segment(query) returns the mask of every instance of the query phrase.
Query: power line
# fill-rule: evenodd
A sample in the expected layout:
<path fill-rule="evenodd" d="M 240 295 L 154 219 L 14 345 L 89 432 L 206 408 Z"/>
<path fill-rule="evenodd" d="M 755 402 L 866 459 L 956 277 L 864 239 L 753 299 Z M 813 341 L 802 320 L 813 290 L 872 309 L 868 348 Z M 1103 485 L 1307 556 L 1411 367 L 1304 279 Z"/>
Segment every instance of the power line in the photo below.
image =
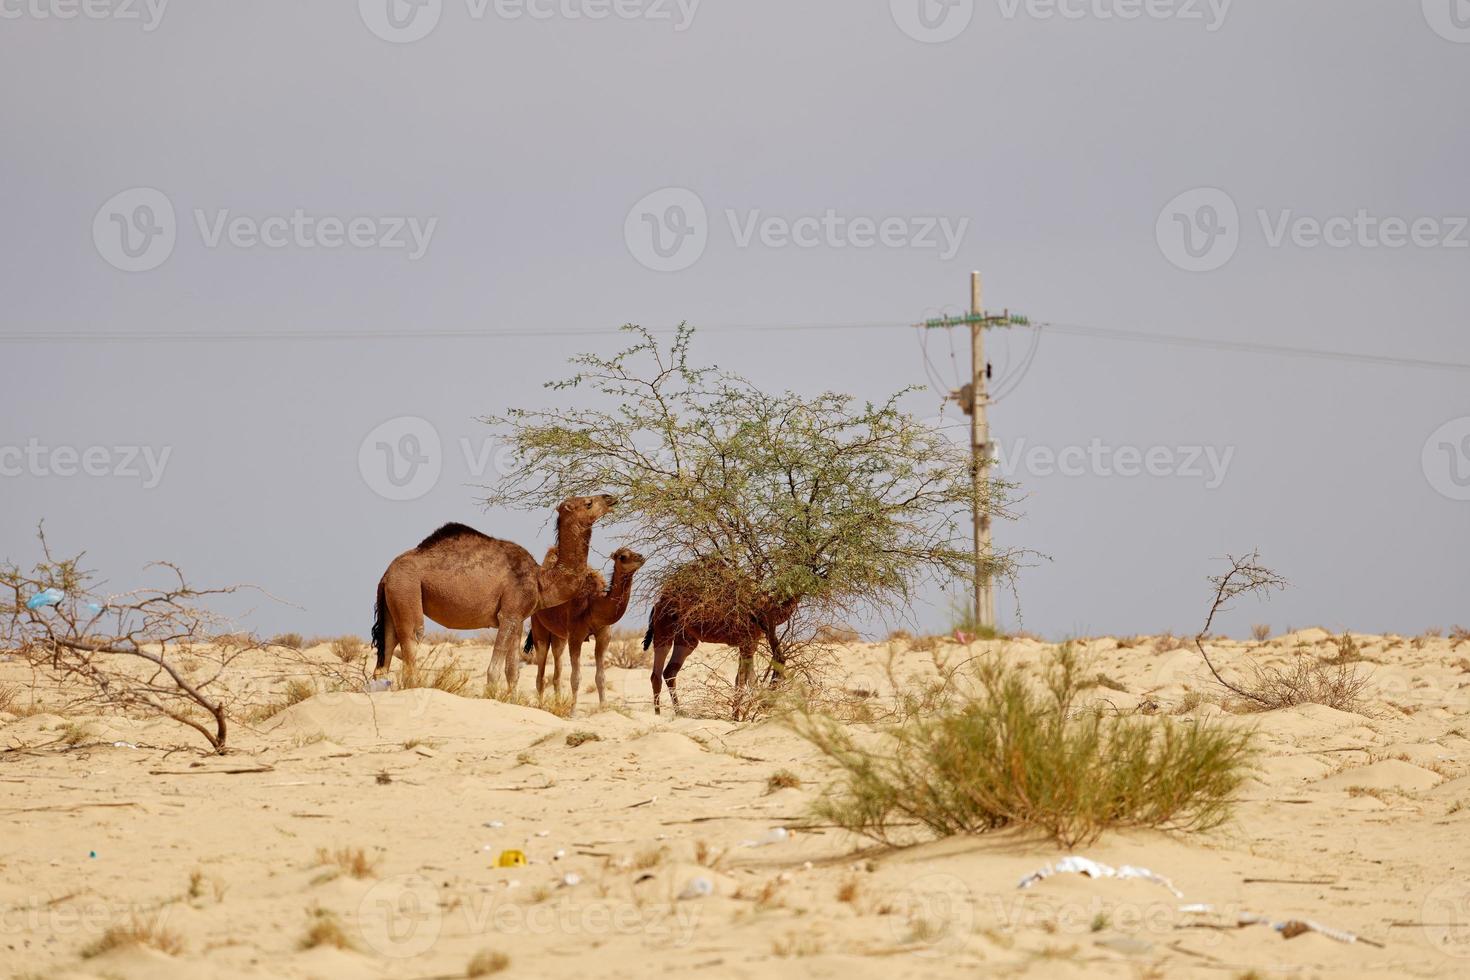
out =
<path fill-rule="evenodd" d="M 375 330 L 319 331 L 262 330 L 258 331 L 20 331 L 0 332 L 0 343 L 20 344 L 187 343 L 319 342 L 375 340 L 486 340 L 544 337 L 592 337 L 618 334 L 617 327 L 579 328 L 549 327 L 463 330 L 413 330 L 400 328 Z M 1416 369 L 1470 372 L 1470 363 L 1255 342 L 1194 337 L 1138 330 L 1044 321 L 1038 321 L 1026 326 L 1013 327 L 1088 338 L 1234 352 L 1323 359 Z M 915 325 L 898 321 L 773 324 L 712 324 L 698 328 L 707 333 L 769 333 L 810 331 L 885 330 Z M 648 328 L 657 333 L 673 332 L 674 326 Z"/>

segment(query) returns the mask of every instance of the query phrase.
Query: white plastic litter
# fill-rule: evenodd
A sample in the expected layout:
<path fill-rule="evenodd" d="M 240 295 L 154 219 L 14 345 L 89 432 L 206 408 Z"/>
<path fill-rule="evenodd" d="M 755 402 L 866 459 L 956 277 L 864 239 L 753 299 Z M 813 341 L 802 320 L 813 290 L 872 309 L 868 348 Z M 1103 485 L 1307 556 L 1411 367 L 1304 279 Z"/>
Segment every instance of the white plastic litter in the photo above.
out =
<path fill-rule="evenodd" d="M 378 693 L 390 691 L 392 687 L 392 682 L 391 678 L 383 678 L 379 679 L 374 679 L 367 682 L 364 689 L 368 693 Z"/>
<path fill-rule="evenodd" d="M 786 841 L 791 836 L 789 830 L 781 827 L 771 829 L 759 839 L 742 841 L 740 846 L 747 847 L 759 847 L 772 845 Z"/>
<path fill-rule="evenodd" d="M 504 822 L 500 820 L 492 820 L 484 823 L 482 826 L 493 829 L 504 828 Z"/>
<path fill-rule="evenodd" d="M 1192 903 L 1179 906 L 1179 911 L 1183 913 L 1210 913 L 1214 911 L 1213 906 L 1207 903 Z"/>
<path fill-rule="evenodd" d="M 690 880 L 677 896 L 679 900 L 690 900 L 710 896 L 714 890 L 713 884 L 709 878 L 701 876 Z"/>
<path fill-rule="evenodd" d="M 116 741 L 112 743 L 113 747 L 136 749 L 139 747 L 136 744 L 124 741 Z"/>
<path fill-rule="evenodd" d="M 565 849 L 558 849 L 553 856 L 553 861 L 558 861 L 562 859 L 567 855 Z"/>
<path fill-rule="evenodd" d="M 1116 868 L 1079 856 L 1069 856 L 1053 865 L 1049 865 L 1023 878 L 1017 887 L 1027 888 L 1039 881 L 1058 873 L 1080 873 L 1092 878 L 1116 878 L 1123 879 L 1134 878 L 1149 881 L 1163 886 L 1178 898 L 1184 898 L 1183 893 L 1176 888 L 1169 879 L 1148 869 L 1127 865 Z"/>
<path fill-rule="evenodd" d="M 574 887 L 581 883 L 581 876 L 574 872 L 570 872 L 562 876 L 560 883 L 561 887 Z"/>
<path fill-rule="evenodd" d="M 550 835 L 550 830 L 540 830 L 536 832 L 535 836 L 539 838 L 544 838 Z"/>

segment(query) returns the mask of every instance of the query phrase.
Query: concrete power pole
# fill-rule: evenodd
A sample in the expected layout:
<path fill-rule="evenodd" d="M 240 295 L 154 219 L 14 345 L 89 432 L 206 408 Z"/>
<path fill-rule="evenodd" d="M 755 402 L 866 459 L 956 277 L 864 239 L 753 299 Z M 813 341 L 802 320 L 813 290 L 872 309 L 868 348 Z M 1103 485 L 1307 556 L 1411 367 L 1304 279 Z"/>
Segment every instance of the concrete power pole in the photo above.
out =
<path fill-rule="evenodd" d="M 984 331 L 986 324 L 983 309 L 981 272 L 975 271 L 971 279 L 971 319 L 970 328 L 972 345 L 971 440 L 975 494 L 973 519 L 974 549 L 976 563 L 974 589 L 974 623 L 980 631 L 995 629 L 994 584 L 988 571 L 992 551 L 989 476 L 991 452 L 987 412 L 988 402 L 988 367 L 984 352 Z"/>

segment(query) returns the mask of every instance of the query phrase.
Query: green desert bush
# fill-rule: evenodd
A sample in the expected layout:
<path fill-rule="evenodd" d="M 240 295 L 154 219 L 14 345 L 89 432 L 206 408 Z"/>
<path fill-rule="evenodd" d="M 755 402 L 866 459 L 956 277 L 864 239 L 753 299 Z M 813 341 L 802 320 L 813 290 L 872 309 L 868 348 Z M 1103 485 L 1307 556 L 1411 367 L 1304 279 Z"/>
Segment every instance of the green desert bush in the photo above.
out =
<path fill-rule="evenodd" d="M 829 718 L 808 714 L 791 716 L 791 725 L 822 752 L 837 769 L 836 783 L 813 804 L 817 815 L 847 829 L 888 844 L 917 823 L 938 837 L 979 833 L 1013 826 L 1037 829 L 1067 847 L 1092 841 L 1107 829 L 1135 827 L 1198 831 L 1222 824 L 1250 765 L 1252 733 L 1218 724 L 1126 716 L 1076 703 L 1086 684 L 1074 652 L 1065 645 L 1055 653 L 1039 688 L 1028 672 L 994 657 L 978 662 L 973 691 L 955 695 L 929 713 L 916 714 L 883 732 L 876 743 L 859 744 L 850 729 Z"/>

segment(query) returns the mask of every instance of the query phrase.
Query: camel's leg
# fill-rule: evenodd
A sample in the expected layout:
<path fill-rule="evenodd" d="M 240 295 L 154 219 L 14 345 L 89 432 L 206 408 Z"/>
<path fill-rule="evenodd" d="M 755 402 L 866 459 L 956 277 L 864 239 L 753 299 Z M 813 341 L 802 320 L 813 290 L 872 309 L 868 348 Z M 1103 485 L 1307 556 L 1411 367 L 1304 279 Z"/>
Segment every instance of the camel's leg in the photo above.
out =
<path fill-rule="evenodd" d="M 605 656 L 610 640 L 610 630 L 605 627 L 595 633 L 595 680 L 600 708 L 605 707 Z"/>
<path fill-rule="evenodd" d="M 580 693 L 581 659 L 581 649 L 585 638 L 574 639 L 569 637 L 567 641 L 570 669 L 570 688 L 574 708 Z"/>
<path fill-rule="evenodd" d="M 656 640 L 653 645 L 654 656 L 651 677 L 653 696 L 653 706 L 656 715 L 661 714 L 660 696 L 662 691 L 664 666 L 672 645 L 672 641 L 662 640 Z"/>
<path fill-rule="evenodd" d="M 553 691 L 556 697 L 560 697 L 562 672 L 562 660 L 566 647 L 565 639 L 558 637 L 551 637 L 551 655 L 553 662 Z"/>
<path fill-rule="evenodd" d="M 493 673 L 496 664 L 503 665 L 508 694 L 514 694 L 517 686 L 520 663 L 519 650 L 523 635 L 522 631 L 529 612 L 521 610 L 503 611 L 498 614 L 495 650 L 491 665 L 491 672 L 487 679 L 493 684 L 495 679 Z"/>
<path fill-rule="evenodd" d="M 536 677 L 536 687 L 538 698 L 542 696 L 544 690 L 546 661 L 550 642 L 549 636 L 536 627 L 534 617 L 532 622 L 533 660 L 537 668 Z"/>
<path fill-rule="evenodd" d="M 391 614 L 384 616 L 384 642 L 383 653 L 378 657 L 378 661 L 374 674 L 374 678 L 380 678 L 387 675 L 390 671 L 395 649 L 397 645 L 397 638 Z"/>
<path fill-rule="evenodd" d="M 386 588 L 385 593 L 389 616 L 389 635 L 387 664 L 383 668 L 385 672 L 391 664 L 394 638 L 397 642 L 399 656 L 410 670 L 416 661 L 416 645 L 424 633 L 424 619 L 421 590 L 415 582 L 412 587 L 402 586 L 396 588 L 391 584 Z"/>
<path fill-rule="evenodd" d="M 664 677 L 669 693 L 675 716 L 678 716 L 678 703 L 676 687 L 676 678 L 686 658 L 698 646 L 698 641 L 685 641 L 675 644 L 671 658 L 664 670 Z"/>

